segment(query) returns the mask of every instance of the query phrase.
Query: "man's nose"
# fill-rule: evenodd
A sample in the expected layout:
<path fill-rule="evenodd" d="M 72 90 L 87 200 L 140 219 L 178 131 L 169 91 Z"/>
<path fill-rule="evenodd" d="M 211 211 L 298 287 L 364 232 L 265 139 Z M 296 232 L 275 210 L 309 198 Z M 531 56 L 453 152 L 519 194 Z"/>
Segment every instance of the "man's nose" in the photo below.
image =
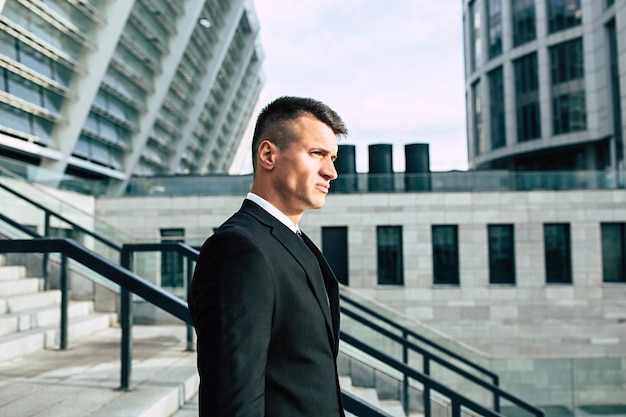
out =
<path fill-rule="evenodd" d="M 330 181 L 335 180 L 338 176 L 333 160 L 329 158 L 327 158 L 323 168 L 323 174 L 324 176 L 329 178 Z"/>

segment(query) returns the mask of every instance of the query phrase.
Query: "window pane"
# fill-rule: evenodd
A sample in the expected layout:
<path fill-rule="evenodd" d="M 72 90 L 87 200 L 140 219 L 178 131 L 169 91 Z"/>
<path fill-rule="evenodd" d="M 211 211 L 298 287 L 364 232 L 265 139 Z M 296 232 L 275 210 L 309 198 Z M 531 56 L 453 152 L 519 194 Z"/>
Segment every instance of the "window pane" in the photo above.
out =
<path fill-rule="evenodd" d="M 4 31 L 0 31 L 0 54 L 4 55 L 13 60 L 17 60 L 18 54 L 18 50 L 17 45 L 18 41 L 13 37 Z"/>
<path fill-rule="evenodd" d="M 615 20 L 613 19 L 607 23 L 606 28 L 607 35 L 609 42 L 609 54 L 611 81 L 611 97 L 613 120 L 613 130 L 615 138 L 616 158 L 619 162 L 624 159 L 623 150 L 622 107 L 620 71 L 620 57 Z"/>
<path fill-rule="evenodd" d="M 474 133 L 474 151 L 476 156 L 483 154 L 486 150 L 482 120 L 482 104 L 480 92 L 480 82 L 476 81 L 472 86 L 471 94 L 472 96 Z"/>
<path fill-rule="evenodd" d="M 505 107 L 504 88 L 503 71 L 502 67 L 499 67 L 488 74 L 489 82 L 491 134 L 491 145 L 493 151 L 506 145 L 505 126 Z"/>
<path fill-rule="evenodd" d="M 456 225 L 441 225 L 432 227 L 433 263 L 434 284 L 450 284 L 459 285 L 459 264 L 458 241 L 458 229 Z"/>
<path fill-rule="evenodd" d="M 175 251 L 164 251 L 161 255 L 161 287 L 177 287 L 181 288 L 185 287 L 185 260 L 183 255 Z M 184 229 L 175 228 L 177 229 L 160 229 L 161 241 L 162 243 L 171 242 L 184 242 L 185 238 Z"/>
<path fill-rule="evenodd" d="M 378 281 L 378 285 L 403 285 L 403 265 L 402 242 L 402 230 L 401 226 L 377 226 L 377 259 Z"/>
<path fill-rule="evenodd" d="M 489 58 L 493 58 L 500 55 L 502 52 L 502 9 L 501 0 L 488 0 L 487 4 L 488 8 L 488 14 L 487 12 L 489 31 L 488 29 L 489 52 Z"/>
<path fill-rule="evenodd" d="M 20 132 L 30 132 L 30 114 L 23 111 L 15 108 L 4 103 L 0 103 L 0 125 L 16 130 Z"/>
<path fill-rule="evenodd" d="M 539 88 L 537 58 L 537 53 L 533 52 L 514 61 L 516 101 L 517 131 L 517 138 L 518 142 L 522 142 L 541 137 Z"/>
<path fill-rule="evenodd" d="M 49 78 L 52 78 L 53 71 L 52 70 L 53 65 L 53 61 L 42 53 L 23 43 L 20 43 L 19 50 L 20 48 L 20 62 L 29 68 L 36 71 L 41 74 Z"/>
<path fill-rule="evenodd" d="M 586 130 L 586 101 L 585 92 L 583 48 L 582 39 L 578 38 L 553 46 L 550 50 L 552 109 L 553 131 L 554 135 Z"/>
<path fill-rule="evenodd" d="M 534 0 L 511 0 L 513 32 L 513 45 L 518 46 L 536 39 L 535 7 Z"/>
<path fill-rule="evenodd" d="M 602 223 L 601 228 L 602 251 L 603 269 L 603 282 L 626 282 L 626 223 Z"/>
<path fill-rule="evenodd" d="M 550 47 L 551 75 L 551 82 L 553 86 L 584 78 L 584 66 L 583 45 L 581 37 L 573 40 L 561 43 L 554 46 Z"/>
<path fill-rule="evenodd" d="M 553 130 L 555 135 L 560 134 L 584 130 L 586 129 L 586 112 L 585 95 L 584 91 L 577 91 L 560 95 L 553 98 Z"/>
<path fill-rule="evenodd" d="M 545 257 L 546 283 L 572 283 L 571 262 L 570 228 L 568 224 L 544 224 L 544 243 Z"/>
<path fill-rule="evenodd" d="M 51 145 L 53 141 L 51 137 L 52 131 L 54 128 L 54 124 L 50 121 L 46 119 L 31 115 L 32 132 L 38 139 L 39 143 Z"/>
<path fill-rule="evenodd" d="M 40 87 L 32 82 L 11 72 L 7 77 L 8 83 L 8 92 L 12 95 L 23 100 L 38 106 L 41 106 L 41 98 Z"/>
<path fill-rule="evenodd" d="M 480 35 L 481 31 L 481 23 L 480 2 L 474 1 L 470 4 L 470 31 L 471 65 L 471 69 L 474 70 L 480 66 L 482 62 L 481 37 Z"/>
<path fill-rule="evenodd" d="M 552 33 L 570 28 L 581 24 L 582 16 L 582 12 L 580 4 L 580 0 L 547 0 L 549 33 Z"/>
<path fill-rule="evenodd" d="M 489 260 L 490 283 L 495 284 L 515 284 L 514 238 L 514 232 L 513 225 L 488 225 L 488 238 Z"/>
<path fill-rule="evenodd" d="M 348 268 L 348 227 L 322 227 L 322 251 L 326 259 L 339 282 L 345 285 L 349 285 Z"/>

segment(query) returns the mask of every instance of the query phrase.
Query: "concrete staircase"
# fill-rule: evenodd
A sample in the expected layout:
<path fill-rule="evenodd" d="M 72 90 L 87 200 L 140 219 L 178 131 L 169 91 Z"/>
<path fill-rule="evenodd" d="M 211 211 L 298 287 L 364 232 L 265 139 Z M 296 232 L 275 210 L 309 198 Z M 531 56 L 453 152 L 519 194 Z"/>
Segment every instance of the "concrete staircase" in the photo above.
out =
<path fill-rule="evenodd" d="M 340 385 L 342 389 L 362 399 L 392 417 L 423 417 L 422 407 L 416 399 L 419 395 L 413 388 L 409 395 L 413 399 L 410 403 L 410 411 L 408 415 L 404 411 L 402 403 L 402 395 L 401 381 L 371 365 L 354 350 L 349 347 L 342 345 L 338 359 L 338 368 L 340 376 Z"/>
<path fill-rule="evenodd" d="M 186 352 L 186 328 L 183 324 L 164 326 L 133 326 L 133 361 L 130 390 L 120 390 L 120 345 L 121 331 L 117 325 L 116 314 L 95 312 L 92 301 L 70 301 L 68 309 L 68 349 L 59 351 L 60 331 L 60 290 L 43 291 L 43 279 L 27 277 L 26 267 L 5 265 L 4 257 L 0 256 L 0 415 L 40 417 L 57 416 L 105 417 L 116 416 L 169 417 L 194 396 L 198 387 L 194 352 Z"/>
<path fill-rule="evenodd" d="M 0 361 L 4 361 L 14 359 L 23 355 L 49 349 L 57 348 L 60 341 L 60 312 L 61 292 L 57 290 L 43 291 L 43 279 L 26 277 L 26 268 L 22 266 L 10 266 L 4 265 L 4 258 L 0 257 Z M 115 319 L 115 315 L 109 314 L 95 314 L 93 310 L 93 303 L 89 301 L 76 301 L 70 303 L 68 307 L 68 336 L 69 340 L 80 338 L 102 329 L 110 327 Z"/>
<path fill-rule="evenodd" d="M 60 330 L 59 326 L 61 293 L 57 290 L 43 291 L 43 279 L 27 277 L 26 267 L 5 265 L 4 257 L 0 255 L 0 415 L 41 417 L 56 416 L 107 417 L 111 416 L 184 417 L 197 415 L 197 397 L 198 381 L 195 352 L 185 352 L 186 330 L 185 325 L 149 326 L 133 325 L 133 364 L 130 391 L 120 391 L 120 332 L 115 314 L 95 313 L 92 301 L 71 301 L 68 310 L 68 349 L 59 351 Z M 418 411 L 405 415 L 400 400 L 399 383 L 367 368 L 358 368 L 357 362 L 342 352 L 339 359 L 340 383 L 343 389 L 359 397 L 393 417 L 422 417 Z"/>
<path fill-rule="evenodd" d="M 349 376 L 340 376 L 340 385 L 342 389 L 354 395 L 382 411 L 386 413 L 391 417 L 407 417 L 401 403 L 399 400 L 388 399 L 384 400 L 379 398 L 379 394 L 375 388 L 371 387 L 366 387 L 354 386 L 352 383 L 352 378 Z M 423 413 L 411 412 L 408 417 L 423 417 Z M 351 413 L 346 413 L 347 417 L 353 416 Z"/>

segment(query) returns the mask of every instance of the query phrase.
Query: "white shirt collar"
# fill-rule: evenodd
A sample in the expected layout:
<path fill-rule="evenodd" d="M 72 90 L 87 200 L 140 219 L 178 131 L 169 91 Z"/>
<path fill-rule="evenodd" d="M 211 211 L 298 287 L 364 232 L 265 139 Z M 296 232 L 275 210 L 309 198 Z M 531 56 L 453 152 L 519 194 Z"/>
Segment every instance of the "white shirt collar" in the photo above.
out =
<path fill-rule="evenodd" d="M 295 233 L 296 233 L 300 230 L 298 225 L 293 223 L 288 217 L 277 208 L 270 203 L 266 200 L 259 196 L 251 192 L 248 192 L 246 198 L 252 201 L 257 204 L 282 223 Z"/>

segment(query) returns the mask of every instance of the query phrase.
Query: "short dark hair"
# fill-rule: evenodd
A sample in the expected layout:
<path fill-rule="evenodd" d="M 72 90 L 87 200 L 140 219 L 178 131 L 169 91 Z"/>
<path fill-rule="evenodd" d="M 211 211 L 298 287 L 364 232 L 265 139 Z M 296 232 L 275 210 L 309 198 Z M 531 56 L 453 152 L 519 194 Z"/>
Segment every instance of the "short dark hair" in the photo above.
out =
<path fill-rule="evenodd" d="M 339 115 L 327 105 L 315 99 L 289 96 L 284 96 L 274 100 L 265 106 L 261 111 L 257 119 L 253 136 L 252 145 L 252 155 L 253 167 L 256 168 L 256 155 L 260 144 L 263 140 L 267 139 L 271 141 L 280 149 L 284 149 L 291 141 L 291 137 L 285 134 L 284 123 L 290 121 L 294 120 L 304 115 L 309 115 L 313 117 L 326 125 L 338 136 L 345 136 L 348 132 L 347 128 Z"/>

